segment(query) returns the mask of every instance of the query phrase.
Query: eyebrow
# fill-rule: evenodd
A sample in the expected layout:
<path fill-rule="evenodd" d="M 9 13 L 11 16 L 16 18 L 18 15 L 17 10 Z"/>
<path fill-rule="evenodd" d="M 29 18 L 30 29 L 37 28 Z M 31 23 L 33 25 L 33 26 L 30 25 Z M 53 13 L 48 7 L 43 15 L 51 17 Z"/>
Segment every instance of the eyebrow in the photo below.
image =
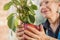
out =
<path fill-rule="evenodd" d="M 49 0 L 44 0 L 46 1 L 42 1 L 41 0 L 40 5 L 45 2 Z M 53 2 L 52 0 L 51 2 Z"/>
<path fill-rule="evenodd" d="M 43 1 L 39 3 L 41 4 L 40 5 L 44 2 Z"/>
<path fill-rule="evenodd" d="M 42 1 L 41 3 L 40 1 L 40 5 L 45 2 L 46 1 Z"/>
<path fill-rule="evenodd" d="M 38 5 L 41 6 L 42 2 Z"/>

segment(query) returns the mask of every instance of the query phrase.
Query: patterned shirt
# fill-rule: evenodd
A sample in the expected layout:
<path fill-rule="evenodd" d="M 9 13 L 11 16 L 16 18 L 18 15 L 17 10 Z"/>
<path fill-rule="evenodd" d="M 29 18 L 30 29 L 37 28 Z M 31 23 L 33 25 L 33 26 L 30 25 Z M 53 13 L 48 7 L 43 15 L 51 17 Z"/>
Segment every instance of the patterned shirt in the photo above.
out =
<path fill-rule="evenodd" d="M 54 33 L 52 29 L 50 26 L 50 24 L 48 20 L 44 23 L 43 24 L 43 25 L 45 32 L 47 35 L 58 39 L 60 36 L 59 37 L 60 33 L 59 35 L 60 29 L 60 22 L 59 25 Z"/>

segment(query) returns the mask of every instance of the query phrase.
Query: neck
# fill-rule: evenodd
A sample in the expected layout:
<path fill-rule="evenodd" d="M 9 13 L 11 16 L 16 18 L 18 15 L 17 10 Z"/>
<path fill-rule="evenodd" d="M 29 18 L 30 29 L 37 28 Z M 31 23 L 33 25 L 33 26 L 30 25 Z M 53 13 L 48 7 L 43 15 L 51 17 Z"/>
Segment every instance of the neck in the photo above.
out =
<path fill-rule="evenodd" d="M 55 25 L 59 24 L 59 14 L 58 13 L 53 15 L 47 20 L 51 23 L 49 24 L 52 25 L 50 24 Z"/>

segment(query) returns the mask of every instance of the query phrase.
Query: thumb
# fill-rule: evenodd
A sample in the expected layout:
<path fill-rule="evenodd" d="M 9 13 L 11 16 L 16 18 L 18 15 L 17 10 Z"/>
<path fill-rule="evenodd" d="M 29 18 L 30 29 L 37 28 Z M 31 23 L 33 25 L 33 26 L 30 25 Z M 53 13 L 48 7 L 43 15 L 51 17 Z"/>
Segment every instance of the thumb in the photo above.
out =
<path fill-rule="evenodd" d="M 40 31 L 44 32 L 44 29 L 42 23 L 39 27 Z"/>

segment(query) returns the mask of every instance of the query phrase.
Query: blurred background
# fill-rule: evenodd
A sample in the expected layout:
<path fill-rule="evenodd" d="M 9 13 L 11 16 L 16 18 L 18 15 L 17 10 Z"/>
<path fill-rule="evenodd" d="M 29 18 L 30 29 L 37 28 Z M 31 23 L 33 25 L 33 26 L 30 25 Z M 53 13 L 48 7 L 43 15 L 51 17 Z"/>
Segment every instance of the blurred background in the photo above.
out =
<path fill-rule="evenodd" d="M 8 15 L 8 11 L 4 11 L 3 8 L 4 4 L 10 1 L 8 0 L 0 0 L 0 40 L 8 40 L 8 37 L 9 33 L 8 35 L 9 29 L 7 25 L 7 21 L 6 18 Z"/>
<path fill-rule="evenodd" d="M 11 31 L 8 26 L 7 23 L 7 17 L 10 13 L 15 12 L 15 8 L 12 6 L 8 11 L 4 11 L 3 8 L 4 5 L 10 1 L 11 0 L 0 0 L 0 40 L 16 40 L 14 39 L 15 37 L 16 36 L 11 36 L 11 32 L 9 31 Z M 45 22 L 45 20 L 40 13 L 40 9 L 39 6 L 40 0 L 32 0 L 33 3 L 37 5 L 38 9 L 39 10 L 35 11 L 36 15 L 35 17 L 36 19 L 35 24 L 38 25 L 44 22 Z M 14 34 L 13 33 L 13 35 L 14 35 Z"/>

